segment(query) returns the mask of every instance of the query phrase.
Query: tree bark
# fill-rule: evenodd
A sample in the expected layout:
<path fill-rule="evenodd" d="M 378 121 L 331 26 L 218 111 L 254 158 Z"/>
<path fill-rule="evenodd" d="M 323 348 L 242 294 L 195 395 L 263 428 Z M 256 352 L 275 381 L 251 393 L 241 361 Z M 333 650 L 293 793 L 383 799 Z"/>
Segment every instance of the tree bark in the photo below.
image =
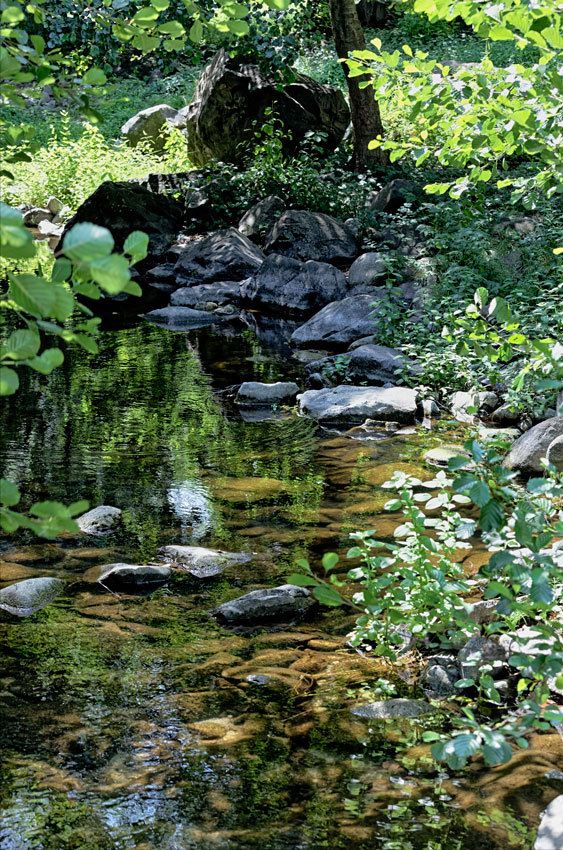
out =
<path fill-rule="evenodd" d="M 387 152 L 380 149 L 368 150 L 368 143 L 378 135 L 384 136 L 379 107 L 371 87 L 361 88 L 359 84 L 364 77 L 349 77 L 347 65 L 343 64 L 345 71 L 350 100 L 351 116 L 354 133 L 354 169 L 361 172 L 370 164 L 384 164 L 388 162 Z M 346 59 L 352 51 L 366 49 L 364 33 L 358 17 L 355 0 L 329 0 L 333 31 L 337 55 L 341 59 Z"/>

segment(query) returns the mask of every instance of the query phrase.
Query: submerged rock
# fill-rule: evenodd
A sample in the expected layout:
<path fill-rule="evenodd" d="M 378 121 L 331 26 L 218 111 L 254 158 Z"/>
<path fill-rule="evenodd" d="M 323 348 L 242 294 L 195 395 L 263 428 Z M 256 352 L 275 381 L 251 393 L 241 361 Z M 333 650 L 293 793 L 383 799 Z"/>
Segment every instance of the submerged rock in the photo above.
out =
<path fill-rule="evenodd" d="M 122 515 L 121 509 L 111 506 L 103 505 L 92 509 L 77 518 L 76 522 L 83 533 L 93 536 L 105 536 L 115 532 L 121 523 Z"/>
<path fill-rule="evenodd" d="M 510 469 L 526 474 L 542 472 L 543 468 L 541 462 L 546 457 L 550 447 L 556 439 L 563 437 L 563 417 L 552 417 L 534 426 L 519 437 L 513 444 L 503 464 Z M 563 464 L 560 464 L 559 471 L 563 471 Z"/>
<path fill-rule="evenodd" d="M 243 283 L 241 291 L 245 301 L 252 307 L 275 313 L 290 313 L 306 316 L 317 311 L 330 302 L 342 298 L 346 292 L 346 281 L 342 272 L 327 263 L 311 260 L 306 262 L 272 253 L 265 261 L 255 275 Z"/>
<path fill-rule="evenodd" d="M 354 232 L 341 222 L 325 214 L 303 210 L 289 210 L 282 214 L 269 235 L 265 247 L 266 252 L 278 254 L 303 261 L 314 260 L 329 263 L 354 260 L 358 251 L 357 239 Z"/>
<path fill-rule="evenodd" d="M 294 402 L 299 391 L 298 385 L 292 382 L 278 382 L 270 384 L 252 381 L 242 383 L 236 395 L 235 400 L 238 405 L 249 407 L 270 407 L 277 405 L 290 404 Z"/>
<path fill-rule="evenodd" d="M 83 577 L 85 581 L 99 584 L 106 587 L 128 590 L 136 589 L 142 590 L 164 584 L 170 578 L 172 571 L 168 566 L 150 564 L 144 565 L 139 565 L 123 563 L 114 563 L 94 567 L 86 572 Z"/>
<path fill-rule="evenodd" d="M 339 424 L 339 423 L 358 424 L 368 419 L 390 420 L 407 423 L 414 422 L 417 406 L 417 394 L 415 390 L 403 387 L 394 387 L 378 388 L 343 385 L 319 390 L 310 390 L 302 394 L 298 398 L 301 413 L 310 416 L 320 422 Z"/>
<path fill-rule="evenodd" d="M 430 704 L 423 700 L 417 699 L 407 699 L 397 698 L 395 699 L 383 700 L 352 707 L 350 711 L 353 716 L 371 720 L 383 720 L 399 718 L 403 718 L 414 719 L 432 713 L 434 710 Z"/>
<path fill-rule="evenodd" d="M 219 550 L 214 550 L 196 546 L 171 545 L 161 548 L 160 553 L 166 560 L 170 560 L 184 571 L 199 579 L 211 578 L 222 574 L 227 567 L 239 563 L 246 563 L 252 560 L 252 555 L 248 553 L 231 553 Z"/>
<path fill-rule="evenodd" d="M 563 847 L 563 795 L 558 795 L 542 813 L 541 819 L 533 849 L 534 850 L 561 850 Z"/>
<path fill-rule="evenodd" d="M 65 583 L 59 579 L 51 577 L 36 577 L 17 582 L 0 590 L 0 609 L 12 615 L 20 617 L 29 616 L 41 610 L 53 601 L 56 596 L 61 592 Z"/>
<path fill-rule="evenodd" d="M 297 619 L 305 616 L 315 603 L 308 590 L 304 588 L 291 585 L 283 585 L 274 588 L 252 591 L 234 600 L 224 603 L 212 612 L 217 619 L 229 624 L 244 624 L 275 620 Z"/>

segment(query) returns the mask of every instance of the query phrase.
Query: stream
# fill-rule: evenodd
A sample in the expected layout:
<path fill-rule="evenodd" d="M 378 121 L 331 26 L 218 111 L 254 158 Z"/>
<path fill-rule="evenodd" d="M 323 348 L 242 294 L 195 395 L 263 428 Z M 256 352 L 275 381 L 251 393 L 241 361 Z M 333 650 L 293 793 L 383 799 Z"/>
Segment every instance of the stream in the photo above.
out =
<path fill-rule="evenodd" d="M 531 847 L 541 811 L 554 796 L 555 781 L 545 776 L 561 767 L 561 738 L 555 733 L 537 737 L 507 765 L 487 770 L 475 765 L 457 776 L 435 767 L 421 738 L 423 730 L 440 728 L 448 709 L 416 722 L 367 722 L 351 716 L 350 707 L 392 684 L 396 696 L 416 696 L 416 663 L 408 657 L 396 670 L 347 648 L 346 637 L 355 617 L 346 609 L 319 609 L 303 622 L 234 630 L 221 627 L 208 613 L 217 605 L 253 589 L 283 584 L 301 556 L 317 568 L 324 551 L 345 553 L 353 530 L 376 527 L 381 536 L 390 536 L 400 519 L 382 512 L 388 496 L 381 486 L 396 466 L 426 475 L 421 457 L 428 448 L 459 437 L 451 423 L 395 432 L 329 432 L 306 418 L 280 411 L 271 419 L 243 418 L 231 402 L 227 388 L 244 380 L 272 381 L 301 377 L 299 364 L 292 365 L 285 350 L 268 350 L 251 330 L 228 338 L 212 329 L 181 334 L 142 323 L 102 333 L 98 357 L 69 350 L 64 365 L 47 379 L 27 375 L 17 396 L 2 407 L 2 473 L 17 482 L 29 503 L 47 498 L 118 506 L 124 510 L 123 529 L 108 538 L 70 537 L 50 543 L 24 536 L 0 542 L 0 586 L 42 574 L 64 578 L 68 590 L 52 604 L 33 617 L 0 622 L 4 659 L 1 675 L 0 849 L 7 850 L 330 850 L 500 850 Z M 90 567 L 111 562 L 145 563 L 157 560 L 160 546 L 194 543 L 254 556 L 211 581 L 176 575 L 165 587 L 147 594 L 116 594 L 80 580 Z M 477 569 L 479 552 L 467 555 L 467 569 Z"/>

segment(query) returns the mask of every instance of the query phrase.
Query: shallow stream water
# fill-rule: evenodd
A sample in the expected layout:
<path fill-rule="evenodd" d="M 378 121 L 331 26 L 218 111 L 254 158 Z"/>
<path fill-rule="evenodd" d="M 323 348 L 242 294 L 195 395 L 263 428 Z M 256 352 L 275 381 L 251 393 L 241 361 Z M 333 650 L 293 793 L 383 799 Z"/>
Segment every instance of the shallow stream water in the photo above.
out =
<path fill-rule="evenodd" d="M 387 497 L 381 486 L 398 463 L 419 471 L 425 449 L 453 438 L 447 427 L 403 433 L 341 434 L 319 430 L 311 420 L 282 414 L 270 421 L 244 421 L 229 400 L 228 387 L 245 379 L 272 381 L 300 373 L 283 352 L 272 353 L 249 331 L 228 339 L 211 331 L 183 334 L 142 325 L 104 333 L 98 358 L 69 351 L 65 364 L 48 379 L 32 378 L 2 411 L 3 474 L 17 481 L 30 502 L 45 498 L 115 505 L 124 509 L 124 530 L 103 540 L 83 537 L 45 544 L 29 538 L 0 542 L 1 585 L 37 575 L 58 575 L 68 582 L 65 595 L 34 617 L 0 624 L 5 651 L 1 679 L 0 850 L 312 850 L 349 848 L 395 850 L 495 850 L 530 847 L 541 809 L 555 796 L 555 785 L 544 775 L 560 766 L 561 742 L 556 734 L 539 737 L 507 766 L 486 771 L 475 767 L 457 778 L 435 771 L 420 733 L 444 722 L 439 716 L 423 726 L 387 724 L 371 727 L 350 718 L 349 706 L 376 692 L 378 679 L 391 679 L 399 696 L 416 695 L 416 665 L 410 660 L 398 672 L 347 649 L 345 636 L 353 621 L 345 610 L 319 610 L 307 621 L 234 632 L 218 626 L 208 613 L 219 603 L 255 588 L 282 584 L 300 556 L 317 566 L 325 550 L 346 551 L 350 531 L 373 527 L 388 537 L 399 520 L 382 512 Z M 254 555 L 248 563 L 231 567 L 218 579 L 202 582 L 180 576 L 158 591 L 142 595 L 115 594 L 80 581 L 89 567 L 110 562 L 153 562 L 162 544 L 191 542 Z M 467 569 L 478 568 L 478 552 L 468 557 Z"/>

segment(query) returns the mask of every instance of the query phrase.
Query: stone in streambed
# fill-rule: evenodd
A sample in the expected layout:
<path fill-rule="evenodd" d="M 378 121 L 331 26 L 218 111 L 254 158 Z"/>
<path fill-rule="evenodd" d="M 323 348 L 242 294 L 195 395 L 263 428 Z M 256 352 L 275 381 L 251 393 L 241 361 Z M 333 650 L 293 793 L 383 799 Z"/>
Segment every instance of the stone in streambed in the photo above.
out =
<path fill-rule="evenodd" d="M 283 585 L 274 588 L 252 591 L 237 599 L 224 603 L 211 613 L 220 621 L 229 624 L 249 624 L 268 621 L 301 619 L 316 604 L 307 589 L 291 585 Z"/>
<path fill-rule="evenodd" d="M 115 532 L 121 524 L 122 517 L 122 513 L 121 509 L 107 505 L 102 505 L 88 511 L 79 517 L 76 521 L 81 531 L 85 534 L 93 536 L 105 536 Z"/>
<path fill-rule="evenodd" d="M 563 437 L 563 417 L 552 417 L 534 426 L 519 437 L 513 444 L 504 462 L 507 468 L 526 474 L 538 473 L 543 471 L 541 460 L 546 458 L 550 448 L 557 438 Z M 563 469 L 562 463 L 559 471 Z"/>
<path fill-rule="evenodd" d="M 260 408 L 293 403 L 299 391 L 298 385 L 293 382 L 278 382 L 270 384 L 258 382 L 244 382 L 240 387 L 235 398 L 235 402 L 239 405 L 245 407 L 256 407 Z"/>
<path fill-rule="evenodd" d="M 219 320 L 217 316 L 205 310 L 196 310 L 189 307 L 174 306 L 170 306 L 150 311 L 144 315 L 146 319 L 157 324 L 163 324 L 174 330 L 192 330 L 207 326 L 215 323 Z"/>
<path fill-rule="evenodd" d="M 56 596 L 61 592 L 65 583 L 59 579 L 50 577 L 36 577 L 17 582 L 0 590 L 0 610 L 14 616 L 23 617 L 29 616 L 41 610 L 53 601 Z"/>
<path fill-rule="evenodd" d="M 430 704 L 423 700 L 413 699 L 404 699 L 399 698 L 395 699 L 383 700 L 352 707 L 351 714 L 356 717 L 371 720 L 386 720 L 400 718 L 414 719 L 429 714 L 434 710 Z"/>
<path fill-rule="evenodd" d="M 139 565 L 123 563 L 114 563 L 93 567 L 84 574 L 83 579 L 89 583 L 97 583 L 105 587 L 127 590 L 143 590 L 163 585 L 170 577 L 172 572 L 169 566 L 148 564 L 144 565 Z"/>
<path fill-rule="evenodd" d="M 211 234 L 204 239 L 191 243 L 179 253 L 174 272 L 178 285 L 188 286 L 213 283 L 221 281 L 242 281 L 253 275 L 260 267 L 265 258 L 261 250 L 235 228 L 229 228 Z"/>
<path fill-rule="evenodd" d="M 302 394 L 298 398 L 301 413 L 307 415 L 320 422 L 336 424 L 358 424 L 368 419 L 389 420 L 407 423 L 414 422 L 417 408 L 417 394 L 415 390 L 403 387 L 365 387 L 344 385 L 320 390 L 310 390 Z"/>
<path fill-rule="evenodd" d="M 225 281 L 209 284 L 205 284 L 188 287 L 182 287 L 173 292 L 170 297 L 170 305 L 202 309 L 210 302 L 220 306 L 239 303 L 241 299 L 241 283 L 234 281 Z"/>
<path fill-rule="evenodd" d="M 280 217 L 286 211 L 286 204 L 277 196 L 271 195 L 264 198 L 258 202 L 245 213 L 239 222 L 238 229 L 242 234 L 253 241 L 258 242 L 272 229 Z"/>
<path fill-rule="evenodd" d="M 182 570 L 197 578 L 205 579 L 214 577 L 223 573 L 226 568 L 234 564 L 246 563 L 252 560 L 252 555 L 248 553 L 231 553 L 219 550 L 214 550 L 196 546 L 169 545 L 162 548 L 160 552 L 164 559 L 172 562 Z"/>

